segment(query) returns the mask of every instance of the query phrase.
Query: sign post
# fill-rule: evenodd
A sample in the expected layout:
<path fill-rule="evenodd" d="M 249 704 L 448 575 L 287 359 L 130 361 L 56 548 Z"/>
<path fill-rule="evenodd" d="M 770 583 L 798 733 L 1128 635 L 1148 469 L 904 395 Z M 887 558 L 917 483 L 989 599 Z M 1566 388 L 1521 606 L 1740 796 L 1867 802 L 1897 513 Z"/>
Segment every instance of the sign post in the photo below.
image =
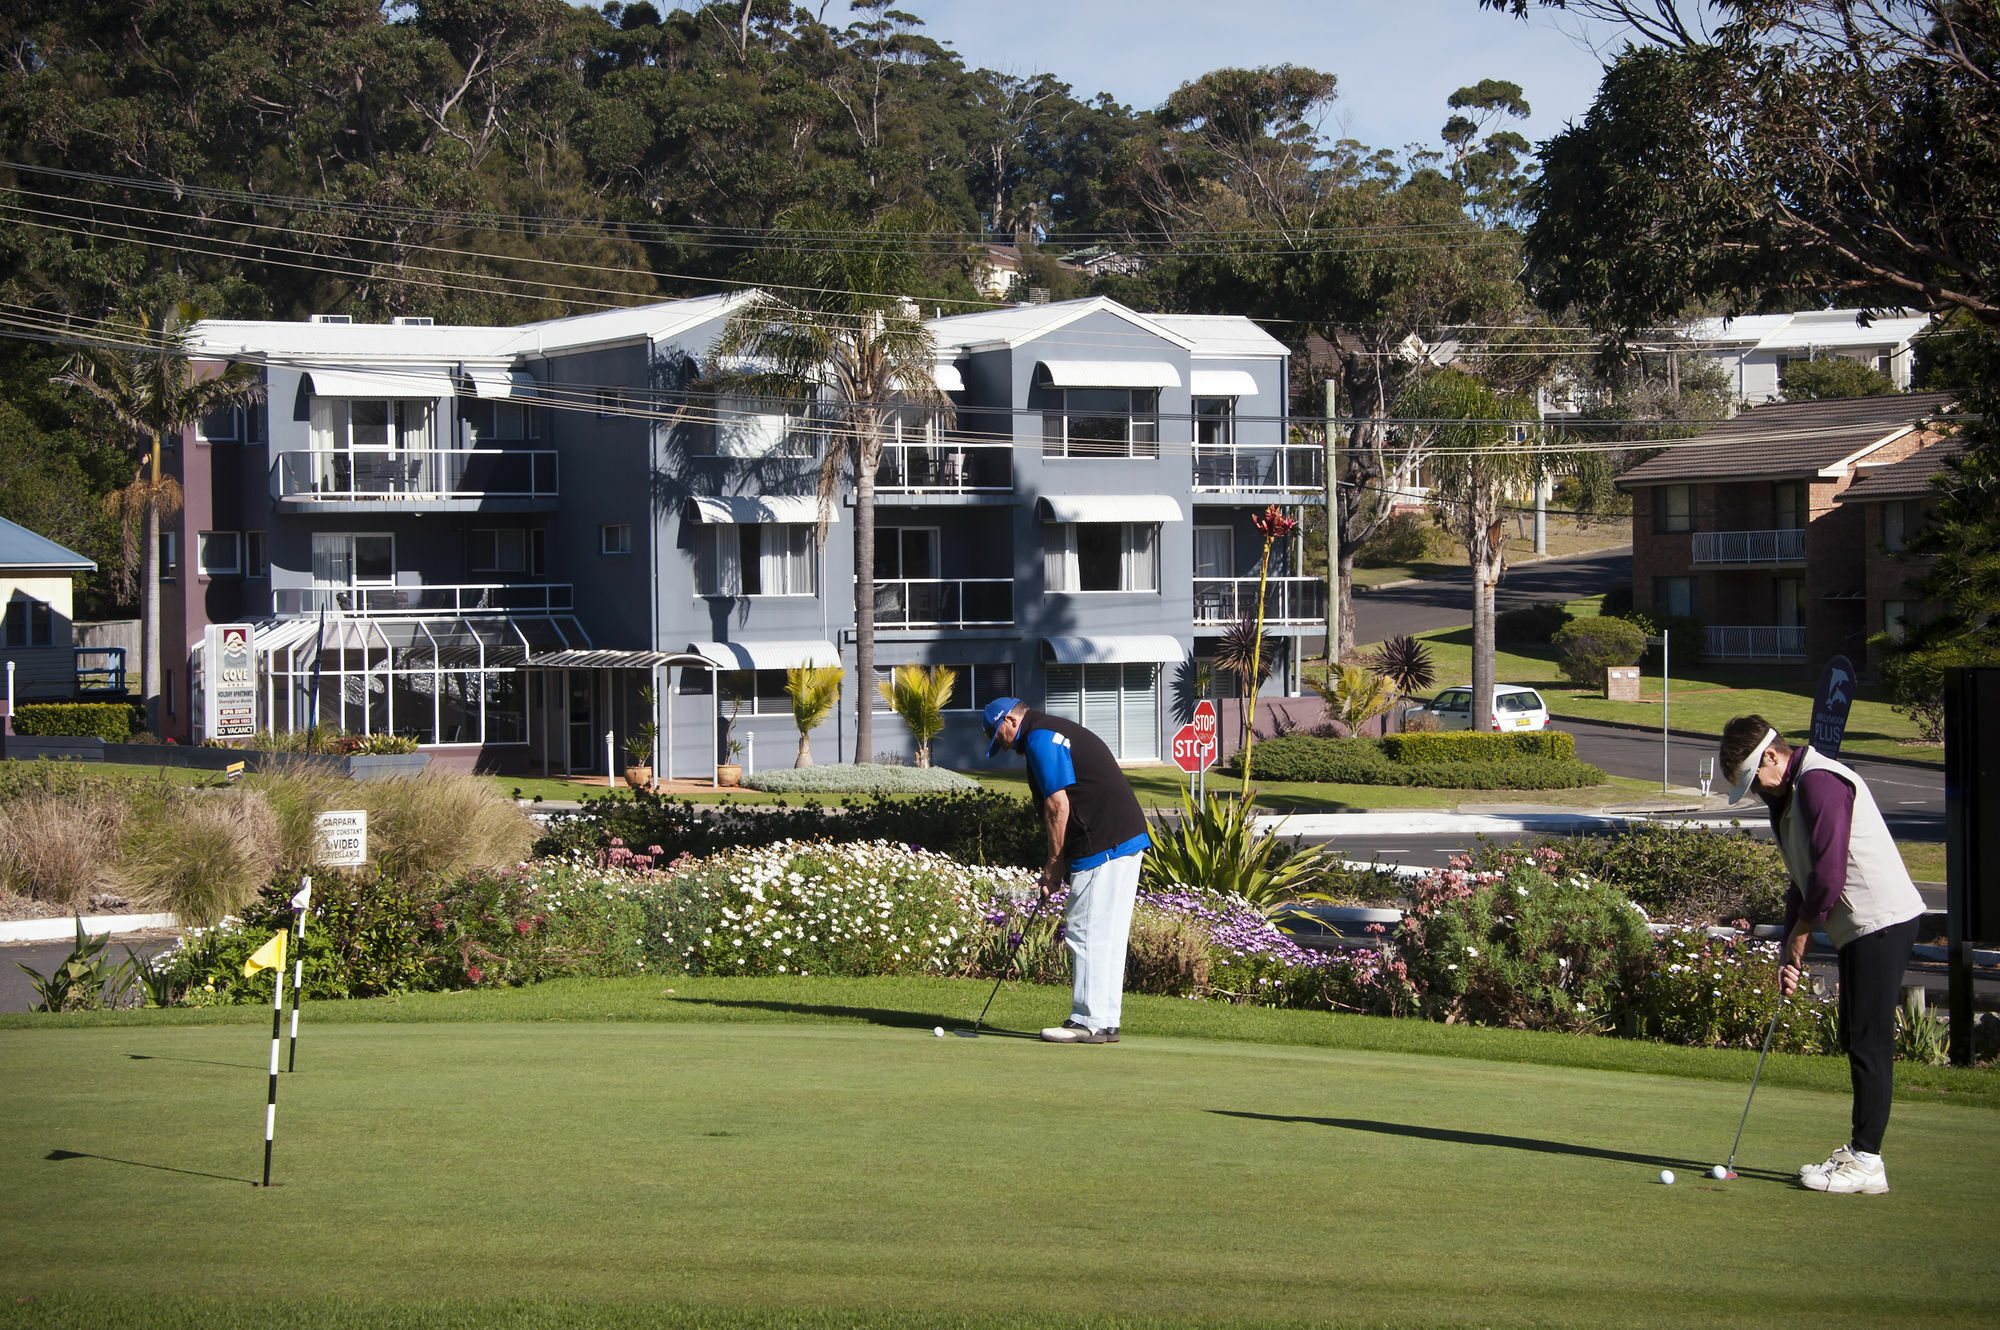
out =
<path fill-rule="evenodd" d="M 256 731 L 257 697 L 253 626 L 246 624 L 211 624 L 204 629 L 204 737 L 211 739 L 250 738 Z"/>

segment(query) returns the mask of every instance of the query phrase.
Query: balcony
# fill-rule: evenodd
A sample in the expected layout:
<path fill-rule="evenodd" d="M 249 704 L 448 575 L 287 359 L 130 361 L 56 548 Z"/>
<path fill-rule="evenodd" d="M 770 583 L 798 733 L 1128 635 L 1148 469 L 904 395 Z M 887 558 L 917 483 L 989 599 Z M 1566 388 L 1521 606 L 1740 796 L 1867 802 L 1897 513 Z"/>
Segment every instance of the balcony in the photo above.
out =
<path fill-rule="evenodd" d="M 954 440 L 931 444 L 886 444 L 876 475 L 877 492 L 895 494 L 954 494 L 1011 492 L 1013 483 L 1011 442 L 981 443 Z"/>
<path fill-rule="evenodd" d="M 322 612 L 349 617 L 508 614 L 542 614 L 573 611 L 573 584 L 413 584 L 401 585 L 318 585 L 275 589 L 273 593 L 274 613 L 280 617 L 310 617 Z"/>
<path fill-rule="evenodd" d="M 280 454 L 274 464 L 275 496 L 282 511 L 529 511 L 554 510 L 558 500 L 558 461 L 554 450 L 480 449 L 434 450 L 297 451 Z"/>
<path fill-rule="evenodd" d="M 1196 626 L 1225 626 L 1257 616 L 1259 579 L 1255 577 L 1219 579 L 1203 578 L 1194 579 L 1194 622 Z M 1326 618 L 1326 583 L 1321 577 L 1270 577 L 1266 583 L 1264 617 L 1266 625 L 1323 625 Z"/>
<path fill-rule="evenodd" d="M 1706 626 L 1703 655 L 1711 660 L 1796 661 L 1806 658 L 1804 626 Z"/>
<path fill-rule="evenodd" d="M 1198 491 L 1261 494 L 1274 490 L 1322 489 L 1324 482 L 1324 450 L 1320 447 L 1299 445 L 1258 447 L 1239 445 L 1224 446 L 1196 445 L 1194 457 L 1194 489 Z"/>
<path fill-rule="evenodd" d="M 1724 532 L 1696 532 L 1691 535 L 1692 564 L 1733 566 L 1799 564 L 1805 561 L 1805 529 L 1776 529 Z"/>
<path fill-rule="evenodd" d="M 910 579 L 876 580 L 875 587 L 875 612 L 877 628 L 941 629 L 1004 626 L 1013 624 L 1012 580 L 1004 579 Z"/>

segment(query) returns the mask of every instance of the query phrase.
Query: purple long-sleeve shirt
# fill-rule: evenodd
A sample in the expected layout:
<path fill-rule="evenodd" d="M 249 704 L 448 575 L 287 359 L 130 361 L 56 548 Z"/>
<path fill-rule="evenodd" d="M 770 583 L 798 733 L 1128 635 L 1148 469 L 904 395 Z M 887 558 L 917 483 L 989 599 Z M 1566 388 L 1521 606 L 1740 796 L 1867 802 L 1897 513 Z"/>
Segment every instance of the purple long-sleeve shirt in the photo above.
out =
<path fill-rule="evenodd" d="M 1766 797 L 1774 833 L 1790 801 L 1795 799 L 1808 830 L 1809 865 L 1803 889 L 1796 881 L 1787 891 L 1784 927 L 1787 935 L 1801 917 L 1815 924 L 1825 920 L 1845 890 L 1855 789 L 1835 772 L 1823 769 L 1798 774 L 1805 748 L 1795 749 L 1788 765 L 1784 784 L 1775 796 Z"/>

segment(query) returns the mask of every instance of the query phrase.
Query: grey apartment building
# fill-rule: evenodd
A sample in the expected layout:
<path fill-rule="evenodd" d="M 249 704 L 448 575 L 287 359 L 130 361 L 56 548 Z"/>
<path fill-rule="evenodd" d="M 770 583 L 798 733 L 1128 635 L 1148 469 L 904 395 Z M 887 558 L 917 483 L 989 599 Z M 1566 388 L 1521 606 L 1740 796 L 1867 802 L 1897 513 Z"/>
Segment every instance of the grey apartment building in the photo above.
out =
<path fill-rule="evenodd" d="M 187 505 L 166 541 L 167 733 L 199 739 L 203 627 L 220 621 L 255 624 L 262 724 L 279 731 L 320 722 L 415 737 L 439 762 L 499 771 L 603 772 L 647 713 L 639 691 L 650 686 L 663 736 L 661 774 L 707 777 L 726 726 L 756 768 L 790 764 L 797 743 L 783 673 L 796 665 L 841 662 L 849 671 L 843 708 L 812 737 L 818 761 L 853 761 L 854 579 L 852 489 L 824 508 L 815 487 L 828 431 L 813 406 L 732 397 L 709 352 L 743 292 L 513 326 L 207 321 L 194 331 L 199 357 L 263 367 L 265 402 L 200 423 L 171 452 Z M 977 708 L 1008 693 L 1092 727 L 1128 762 L 1152 761 L 1199 693 L 1217 690 L 1206 664 L 1229 624 L 1255 611 L 1260 542 L 1248 518 L 1264 506 L 1313 499 L 1321 483 L 1320 448 L 1288 442 L 1286 348 L 1243 317 L 1146 315 L 1097 298 L 934 319 L 935 382 L 948 406 L 912 404 L 894 417 L 876 480 L 876 666 L 951 665 L 959 680 L 933 760 L 967 768 L 984 763 Z M 1324 627 L 1323 584 L 1300 575 L 1297 546 L 1274 549 L 1265 627 L 1282 645 L 1268 692 L 1297 693 L 1298 638 Z M 878 699 L 872 756 L 908 756 L 911 739 Z"/>

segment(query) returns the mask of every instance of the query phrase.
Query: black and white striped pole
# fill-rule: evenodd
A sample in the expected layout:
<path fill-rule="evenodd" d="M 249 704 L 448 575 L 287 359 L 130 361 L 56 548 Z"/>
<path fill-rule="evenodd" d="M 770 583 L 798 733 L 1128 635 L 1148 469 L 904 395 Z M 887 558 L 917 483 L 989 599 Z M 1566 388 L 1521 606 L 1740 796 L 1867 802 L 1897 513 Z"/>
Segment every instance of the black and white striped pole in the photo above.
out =
<path fill-rule="evenodd" d="M 303 961 L 306 919 L 310 909 L 312 882 L 310 876 L 303 876 L 301 889 L 291 898 L 290 903 L 295 913 L 296 929 L 296 945 L 294 959 L 294 981 L 287 1072 L 296 1071 L 296 1051 L 303 986 Z"/>
<path fill-rule="evenodd" d="M 287 932 L 278 932 L 244 963 L 244 972 L 247 977 L 262 969 L 272 969 L 274 976 L 273 1017 L 264 1153 L 263 1187 L 270 1187 L 283 1012 L 284 969 Z"/>

